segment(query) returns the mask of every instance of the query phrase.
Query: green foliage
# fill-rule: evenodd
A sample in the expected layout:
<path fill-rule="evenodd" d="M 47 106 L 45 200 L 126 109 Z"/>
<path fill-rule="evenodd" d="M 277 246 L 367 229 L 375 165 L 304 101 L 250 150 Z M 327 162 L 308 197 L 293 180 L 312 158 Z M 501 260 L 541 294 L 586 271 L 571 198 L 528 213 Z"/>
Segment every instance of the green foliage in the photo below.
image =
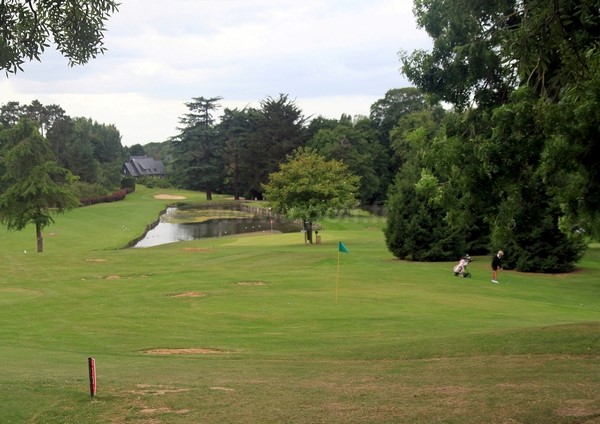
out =
<path fill-rule="evenodd" d="M 258 122 L 258 117 L 259 111 L 253 108 L 235 109 L 226 109 L 221 117 L 221 121 L 218 126 L 218 131 L 223 140 L 224 146 L 223 150 L 225 170 L 224 189 L 234 195 L 235 200 L 239 200 L 241 196 L 251 197 L 250 188 L 254 183 L 254 176 L 258 171 L 255 166 L 260 162 L 260 158 L 252 158 L 249 152 L 253 151 L 253 142 L 257 140 L 254 135 Z"/>
<path fill-rule="evenodd" d="M 600 155 L 595 147 L 597 137 L 595 88 L 599 80 L 597 47 L 600 18 L 596 3 L 592 1 L 518 2 L 511 0 L 487 3 L 476 0 L 416 0 L 414 10 L 419 24 L 432 36 L 434 44 L 431 52 L 419 51 L 401 54 L 404 73 L 427 94 L 450 103 L 466 112 L 446 121 L 446 137 L 437 137 L 433 144 L 422 149 L 423 162 L 443 187 L 442 202 L 449 212 L 448 221 L 452 226 L 472 224 L 481 237 L 472 239 L 478 247 L 489 233 L 491 246 L 513 251 L 506 259 L 510 266 L 520 270 L 551 272 L 572 270 L 585 248 L 581 238 L 583 233 L 594 234 L 599 226 L 597 186 Z"/>
<path fill-rule="evenodd" d="M 42 229 L 53 222 L 52 214 L 62 213 L 79 205 L 79 201 L 73 194 L 69 186 L 73 182 L 74 178 L 68 170 L 59 166 L 54 159 L 54 155 L 48 143 L 39 133 L 35 125 L 26 120 L 22 121 L 10 130 L 5 130 L 8 134 L 9 145 L 4 151 L 4 172 L 2 179 L 4 190 L 0 195 L 0 222 L 4 223 L 9 230 L 22 230 L 30 223 L 35 224 L 38 243 L 38 252 L 43 252 L 43 242 Z"/>
<path fill-rule="evenodd" d="M 462 206 L 456 199 L 453 186 L 447 184 L 448 178 L 447 158 L 449 149 L 433 108 L 404 114 L 399 120 L 390 135 L 395 160 L 400 168 L 394 184 L 389 191 L 387 204 L 388 222 L 385 232 L 387 248 L 398 258 L 416 261 L 428 261 L 453 260 L 465 254 L 469 245 L 471 230 L 465 214 L 458 212 Z"/>
<path fill-rule="evenodd" d="M 129 192 L 134 192 L 136 188 L 136 179 L 133 177 L 124 177 L 121 181 L 120 188 L 125 189 Z"/>
<path fill-rule="evenodd" d="M 172 188 L 173 186 L 169 180 L 164 178 L 148 176 L 140 177 L 138 181 L 139 184 L 142 184 L 149 188 Z"/>
<path fill-rule="evenodd" d="M 389 140 L 390 132 L 403 116 L 426 109 L 427 105 L 425 97 L 421 91 L 413 87 L 388 90 L 383 98 L 378 100 L 371 105 L 370 110 L 370 118 L 374 124 L 379 130 L 382 142 L 385 146 L 389 146 Z"/>
<path fill-rule="evenodd" d="M 284 214 L 290 218 L 313 222 L 332 213 L 338 213 L 353 207 L 356 203 L 356 193 L 360 177 L 351 174 L 344 163 L 334 160 L 327 161 L 313 149 L 301 148 L 290 155 L 287 162 L 282 164 L 279 171 L 271 174 L 268 183 L 263 185 L 265 196 L 270 206 L 275 212 Z"/>
<path fill-rule="evenodd" d="M 102 196 L 110 193 L 106 188 L 99 184 L 92 184 L 81 181 L 74 181 L 70 186 L 73 193 L 78 199 L 85 198 L 90 198 Z"/>
<path fill-rule="evenodd" d="M 276 98 L 268 97 L 260 102 L 260 109 L 258 113 L 252 116 L 255 120 L 253 121 L 252 132 L 243 150 L 240 160 L 240 177 L 247 186 L 244 194 L 248 198 L 263 198 L 263 184 L 267 182 L 271 173 L 276 172 L 280 165 L 295 149 L 305 146 L 307 141 L 307 133 L 304 125 L 306 120 L 296 103 L 290 100 L 288 95 L 281 94 Z"/>
<path fill-rule="evenodd" d="M 531 205 L 525 208 L 520 206 L 511 211 L 511 202 L 507 201 L 502 203 L 497 220 L 494 224 L 492 239 L 495 246 L 500 246 L 505 252 L 504 262 L 507 268 L 527 272 L 563 273 L 573 271 L 576 265 L 583 256 L 587 248 L 587 244 L 584 235 L 570 229 L 566 232 L 561 229 L 559 223 L 561 211 L 557 206 L 552 206 L 553 201 L 544 194 L 543 186 L 530 183 L 528 187 L 524 188 L 519 194 L 522 198 L 516 202 Z"/>
<path fill-rule="evenodd" d="M 143 146 L 139 144 L 135 144 L 127 148 L 128 154 L 127 156 L 144 156 L 149 155 L 147 156 L 155 157 L 153 156 L 148 154 Z"/>
<path fill-rule="evenodd" d="M 465 254 L 466 245 L 464 235 L 455 227 L 451 226 L 447 220 L 447 211 L 439 202 L 435 200 L 438 196 L 438 185 L 431 185 L 432 175 L 425 173 L 427 184 L 414 170 L 412 176 L 407 170 L 415 165 L 411 164 L 406 166 L 404 172 L 398 175 L 396 182 L 391 189 L 386 206 L 388 219 L 384 232 L 387 247 L 396 258 L 414 261 L 444 261 L 453 260 Z"/>
<path fill-rule="evenodd" d="M 371 204 L 377 200 L 384 198 L 383 187 L 384 183 L 383 176 L 378 173 L 380 159 L 387 165 L 387 156 L 384 161 L 381 157 L 385 155 L 384 150 L 379 141 L 375 131 L 366 118 L 354 123 L 342 120 L 332 129 L 320 129 L 307 145 L 315 149 L 327 159 L 332 159 L 344 162 L 352 174 L 361 176 L 360 185 L 358 191 L 358 196 L 362 204 Z"/>
<path fill-rule="evenodd" d="M 40 134 L 48 140 L 58 163 L 69 170 L 83 181 L 92 185 L 99 184 L 109 191 L 119 187 L 123 162 L 123 151 L 118 130 L 112 125 L 103 125 L 86 118 L 71 118 L 57 105 L 45 106 L 35 99 L 30 105 L 21 105 L 17 102 L 10 102 L 0 108 L 0 120 L 4 128 L 11 128 L 22 118 L 26 118 L 36 123 L 40 129 Z"/>
<path fill-rule="evenodd" d="M 103 34 L 106 20 L 117 11 L 118 3 L 112 0 L 62 1 L 37 1 L 3 0 L 0 5 L 0 39 L 3 43 L 0 47 L 0 69 L 4 69 L 8 74 L 23 70 L 21 65 L 27 60 L 38 60 L 51 41 L 55 43 L 59 52 L 68 59 L 71 66 L 86 63 L 106 50 L 103 44 Z"/>
<path fill-rule="evenodd" d="M 600 163 L 600 144 L 598 140 L 600 136 L 600 118 L 598 114 L 600 107 L 600 55 L 594 52 L 595 61 L 588 73 L 593 77 L 570 86 L 558 103 L 541 102 L 538 106 L 540 113 L 539 124 L 544 127 L 548 136 L 542 155 L 540 171 L 555 196 L 559 199 L 569 221 L 575 226 L 585 228 L 588 233 L 600 238 Z"/>
<path fill-rule="evenodd" d="M 436 99 L 451 103 L 460 109 L 467 108 L 473 101 L 481 107 L 492 107 L 503 102 L 515 84 L 512 62 L 504 61 L 499 44 L 506 38 L 500 30 L 505 27 L 515 0 L 505 0 L 490 2 L 483 2 L 479 0 L 415 0 L 413 9 L 419 26 L 426 30 L 433 39 L 433 48 L 431 52 L 417 50 L 411 53 L 401 52 L 402 69 L 409 79 L 421 90 Z"/>
<path fill-rule="evenodd" d="M 551 190 L 540 175 L 541 153 L 545 146 L 546 135 L 544 125 L 537 124 L 539 113 L 537 99 L 532 90 L 525 88 L 515 92 L 511 97 L 511 101 L 493 112 L 494 133 L 490 141 L 493 148 L 488 162 L 495 161 L 497 165 L 492 174 L 494 181 L 491 192 L 498 200 L 498 212 L 493 227 L 495 244 L 504 248 L 507 255 L 507 263 L 522 271 L 562 272 L 572 270 L 581 257 L 586 246 L 578 235 L 560 226 L 560 218 L 563 214 L 559 198 L 551 195 Z M 508 255 L 509 246 L 514 249 L 514 256 Z"/>
<path fill-rule="evenodd" d="M 223 167 L 222 154 L 223 145 L 222 141 L 217 135 L 214 114 L 219 107 L 217 102 L 221 100 L 221 97 L 210 98 L 198 97 L 187 103 L 189 113 L 180 118 L 180 122 L 183 126 L 180 134 L 172 139 L 173 153 L 173 160 L 171 164 L 172 178 L 177 184 L 183 188 L 195 190 L 204 190 L 209 201 L 212 197 L 212 192 L 219 188 L 222 180 Z"/>

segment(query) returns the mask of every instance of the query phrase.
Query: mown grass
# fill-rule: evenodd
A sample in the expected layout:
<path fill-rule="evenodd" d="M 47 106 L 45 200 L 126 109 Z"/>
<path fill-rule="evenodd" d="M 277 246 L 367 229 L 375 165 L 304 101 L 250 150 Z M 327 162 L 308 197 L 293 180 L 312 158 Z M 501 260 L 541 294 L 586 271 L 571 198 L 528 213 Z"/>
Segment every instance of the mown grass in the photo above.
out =
<path fill-rule="evenodd" d="M 563 275 L 524 274 L 511 271 L 502 272 L 499 285 L 491 285 L 488 258 L 478 258 L 470 265 L 473 279 L 454 278 L 451 263 L 412 263 L 395 260 L 384 247 L 382 219 L 363 215 L 323 221 L 322 244 L 307 246 L 301 234 L 260 234 L 207 239 L 141 249 L 120 249 L 144 230 L 170 201 L 152 198 L 158 192 L 140 187 L 126 201 L 78 209 L 60 217 L 46 231 L 44 254 L 36 254 L 34 229 L 17 233 L 0 230 L 0 423 L 600 423 L 600 246 L 593 245 L 575 273 Z M 98 371 L 98 394 L 92 401 L 88 390 L 87 357 L 95 357 Z M 194 349 L 208 349 L 210 353 L 159 355 L 146 353 L 154 349 Z M 203 201 L 202 193 L 172 192 L 194 201 Z M 337 241 L 343 240 L 351 253 L 338 255 Z"/>

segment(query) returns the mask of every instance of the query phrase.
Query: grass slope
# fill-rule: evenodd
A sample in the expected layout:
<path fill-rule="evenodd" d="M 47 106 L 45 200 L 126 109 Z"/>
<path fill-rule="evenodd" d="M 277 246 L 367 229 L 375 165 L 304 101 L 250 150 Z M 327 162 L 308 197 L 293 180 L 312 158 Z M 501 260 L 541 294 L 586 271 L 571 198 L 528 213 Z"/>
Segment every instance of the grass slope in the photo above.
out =
<path fill-rule="evenodd" d="M 46 231 L 44 254 L 36 254 L 33 228 L 17 233 L 0 230 L 0 423 L 599 423 L 600 415 L 600 246 L 593 246 L 575 273 L 564 275 L 523 274 L 511 271 L 502 272 L 499 285 L 491 284 L 488 258 L 478 258 L 470 265 L 473 279 L 454 278 L 451 263 L 412 263 L 395 260 L 384 247 L 383 220 L 368 215 L 323 221 L 321 245 L 306 246 L 302 234 L 263 234 L 207 239 L 140 249 L 120 249 L 144 229 L 170 201 L 153 198 L 159 192 L 141 187 L 125 201 L 82 208 L 61 216 Z M 95 357 L 98 373 L 98 394 L 92 401 L 88 390 L 87 357 Z M 202 201 L 203 194 L 176 191 L 192 201 Z M 351 253 L 338 254 L 337 241 L 343 240 Z M 180 349 L 173 354 L 148 353 L 159 349 Z"/>

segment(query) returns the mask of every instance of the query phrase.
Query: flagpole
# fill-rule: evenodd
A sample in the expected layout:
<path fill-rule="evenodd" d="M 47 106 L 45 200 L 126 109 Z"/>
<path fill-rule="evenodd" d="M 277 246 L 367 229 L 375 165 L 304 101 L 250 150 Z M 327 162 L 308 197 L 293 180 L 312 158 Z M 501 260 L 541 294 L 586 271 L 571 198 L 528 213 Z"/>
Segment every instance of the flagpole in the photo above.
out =
<path fill-rule="evenodd" d="M 339 278 L 340 256 L 340 253 L 349 253 L 348 249 L 346 247 L 341 240 L 340 242 L 339 240 L 338 247 L 337 267 L 336 280 L 336 292 L 335 301 L 336 305 L 338 302 L 338 298 Z"/>
<path fill-rule="evenodd" d="M 338 296 L 339 278 L 339 272 L 340 256 L 340 252 L 338 248 L 337 263 L 336 282 L 335 301 L 336 306 L 338 303 Z"/>

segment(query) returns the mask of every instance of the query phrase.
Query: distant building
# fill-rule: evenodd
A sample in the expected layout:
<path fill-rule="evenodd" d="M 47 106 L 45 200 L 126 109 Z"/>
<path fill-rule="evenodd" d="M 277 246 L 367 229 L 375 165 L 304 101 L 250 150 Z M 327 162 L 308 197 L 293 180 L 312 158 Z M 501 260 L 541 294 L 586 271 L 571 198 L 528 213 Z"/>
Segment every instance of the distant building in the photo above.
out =
<path fill-rule="evenodd" d="M 150 176 L 159 177 L 164 177 L 167 173 L 166 168 L 160 160 L 156 160 L 147 156 L 131 156 L 128 162 L 124 163 L 123 168 L 123 173 L 125 176 L 136 177 Z"/>

